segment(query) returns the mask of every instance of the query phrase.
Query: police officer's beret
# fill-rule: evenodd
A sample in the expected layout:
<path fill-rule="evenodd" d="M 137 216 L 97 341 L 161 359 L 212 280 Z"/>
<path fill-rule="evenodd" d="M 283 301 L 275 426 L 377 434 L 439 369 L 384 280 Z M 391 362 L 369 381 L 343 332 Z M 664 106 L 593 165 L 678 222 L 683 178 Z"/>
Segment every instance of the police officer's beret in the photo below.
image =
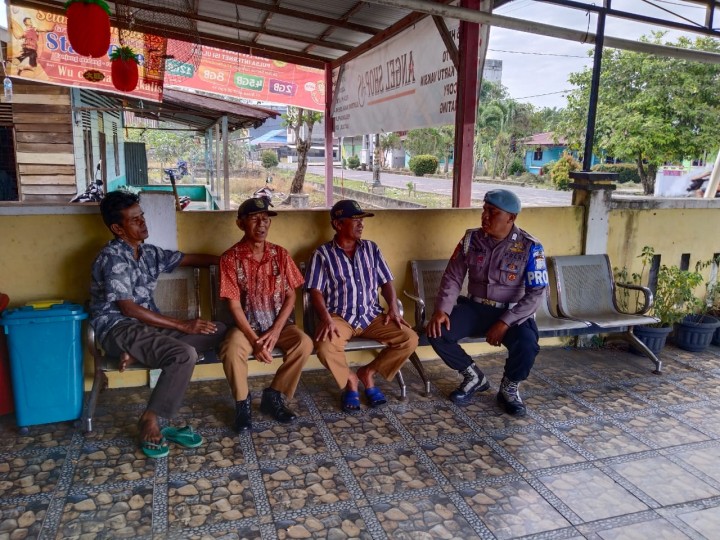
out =
<path fill-rule="evenodd" d="M 484 201 L 506 212 L 514 214 L 518 214 L 521 209 L 521 200 L 512 192 L 505 189 L 494 189 L 485 193 Z"/>

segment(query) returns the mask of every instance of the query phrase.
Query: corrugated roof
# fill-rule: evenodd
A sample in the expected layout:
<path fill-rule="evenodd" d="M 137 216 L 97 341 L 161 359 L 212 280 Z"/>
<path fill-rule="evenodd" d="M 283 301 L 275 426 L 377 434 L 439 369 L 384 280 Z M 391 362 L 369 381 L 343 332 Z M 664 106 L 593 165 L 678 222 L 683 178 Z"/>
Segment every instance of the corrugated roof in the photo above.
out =
<path fill-rule="evenodd" d="M 530 146 L 567 146 L 567 141 L 564 137 L 557 135 L 553 132 L 541 132 L 520 140 L 519 143 Z"/>

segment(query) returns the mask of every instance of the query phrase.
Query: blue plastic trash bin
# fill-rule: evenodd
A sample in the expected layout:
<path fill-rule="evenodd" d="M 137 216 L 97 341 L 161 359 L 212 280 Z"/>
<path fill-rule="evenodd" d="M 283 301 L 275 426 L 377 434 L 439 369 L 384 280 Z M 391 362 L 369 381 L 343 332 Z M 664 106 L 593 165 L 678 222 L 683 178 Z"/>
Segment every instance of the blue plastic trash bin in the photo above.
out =
<path fill-rule="evenodd" d="M 80 419 L 83 402 L 83 369 L 81 321 L 89 317 L 81 305 L 64 302 L 43 308 L 28 306 L 6 310 L 0 320 L 7 337 L 17 427 Z"/>

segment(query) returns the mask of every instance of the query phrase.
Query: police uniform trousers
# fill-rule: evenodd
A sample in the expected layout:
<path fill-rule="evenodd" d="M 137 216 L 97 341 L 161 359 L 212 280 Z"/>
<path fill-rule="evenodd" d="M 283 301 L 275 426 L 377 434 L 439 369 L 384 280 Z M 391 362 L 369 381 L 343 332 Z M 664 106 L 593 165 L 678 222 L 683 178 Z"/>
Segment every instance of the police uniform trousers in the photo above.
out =
<path fill-rule="evenodd" d="M 213 350 L 219 346 L 227 329 L 224 323 L 214 322 L 218 330 L 213 334 L 187 334 L 177 330 L 154 327 L 138 321 L 123 321 L 112 327 L 103 342 L 103 348 L 108 356 L 115 357 L 126 351 L 138 362 L 150 368 L 163 370 L 151 394 L 147 409 L 162 417 L 169 418 L 175 415 L 180 406 L 198 359 L 198 353 Z"/>
<path fill-rule="evenodd" d="M 440 358 L 451 368 L 458 371 L 463 371 L 473 363 L 472 359 L 457 342 L 468 336 L 483 336 L 505 311 L 505 309 L 478 303 L 461 296 L 458 300 L 458 304 L 454 307 L 450 316 L 450 331 L 443 325 L 441 337 L 428 338 L 431 345 Z M 502 342 L 509 352 L 503 375 L 513 382 L 524 381 L 529 375 L 539 350 L 537 325 L 532 317 L 518 325 L 509 327 Z"/>
<path fill-rule="evenodd" d="M 270 387 L 291 399 L 296 391 L 302 370 L 309 356 L 312 352 L 312 341 L 309 336 L 292 323 L 283 328 L 275 345 L 284 352 L 282 365 L 277 370 Z M 253 351 L 253 346 L 244 334 L 237 328 L 233 327 L 229 331 L 221 347 L 220 354 L 225 374 L 235 401 L 242 401 L 246 399 L 249 393 L 248 378 L 248 359 Z"/>
<path fill-rule="evenodd" d="M 395 322 L 389 322 L 385 326 L 383 313 L 376 317 L 366 329 L 354 328 L 340 316 L 331 313 L 332 320 L 340 335 L 333 335 L 331 340 L 315 341 L 317 356 L 323 365 L 330 370 L 340 388 L 346 388 L 349 376 L 349 368 L 345 353 L 345 346 L 352 337 L 360 337 L 377 340 L 386 346 L 368 366 L 379 373 L 387 380 L 391 380 L 418 345 L 418 337 L 414 330 L 404 325 L 399 327 Z"/>

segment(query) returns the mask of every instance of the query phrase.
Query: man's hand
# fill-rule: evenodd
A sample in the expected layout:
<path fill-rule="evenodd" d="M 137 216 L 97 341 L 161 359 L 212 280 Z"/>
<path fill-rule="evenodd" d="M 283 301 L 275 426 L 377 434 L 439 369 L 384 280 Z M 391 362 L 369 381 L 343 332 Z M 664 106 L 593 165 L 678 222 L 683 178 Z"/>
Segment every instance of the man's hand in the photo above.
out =
<path fill-rule="evenodd" d="M 262 346 L 263 349 L 268 352 L 271 353 L 275 346 L 279 338 L 282 329 L 276 328 L 274 326 L 269 329 L 257 339 L 256 344 Z"/>
<path fill-rule="evenodd" d="M 213 334 L 217 332 L 217 327 L 213 322 L 200 319 L 193 319 L 189 320 L 185 320 L 180 322 L 177 329 L 187 334 Z"/>
<path fill-rule="evenodd" d="M 253 353 L 256 359 L 257 360 L 262 362 L 268 364 L 272 363 L 273 359 L 271 353 L 272 349 L 268 350 L 260 340 L 259 338 L 253 346 Z"/>
<path fill-rule="evenodd" d="M 386 325 L 391 322 L 394 322 L 399 328 L 403 326 L 411 327 L 402 317 L 399 312 L 396 304 L 388 309 L 388 312 L 384 314 L 383 319 L 383 324 Z"/>
<path fill-rule="evenodd" d="M 441 335 L 443 324 L 447 330 L 450 330 L 450 320 L 448 316 L 445 312 L 441 311 L 436 311 L 429 322 L 426 327 L 426 331 L 428 336 L 433 338 L 442 336 Z"/>
<path fill-rule="evenodd" d="M 486 334 L 486 342 L 493 346 L 500 346 L 509 327 L 507 324 L 502 321 L 498 320 L 492 325 Z"/>
<path fill-rule="evenodd" d="M 334 336 L 340 337 L 340 334 L 331 317 L 328 321 L 320 322 L 315 334 L 315 341 L 324 341 L 326 340 L 331 341 Z"/>

